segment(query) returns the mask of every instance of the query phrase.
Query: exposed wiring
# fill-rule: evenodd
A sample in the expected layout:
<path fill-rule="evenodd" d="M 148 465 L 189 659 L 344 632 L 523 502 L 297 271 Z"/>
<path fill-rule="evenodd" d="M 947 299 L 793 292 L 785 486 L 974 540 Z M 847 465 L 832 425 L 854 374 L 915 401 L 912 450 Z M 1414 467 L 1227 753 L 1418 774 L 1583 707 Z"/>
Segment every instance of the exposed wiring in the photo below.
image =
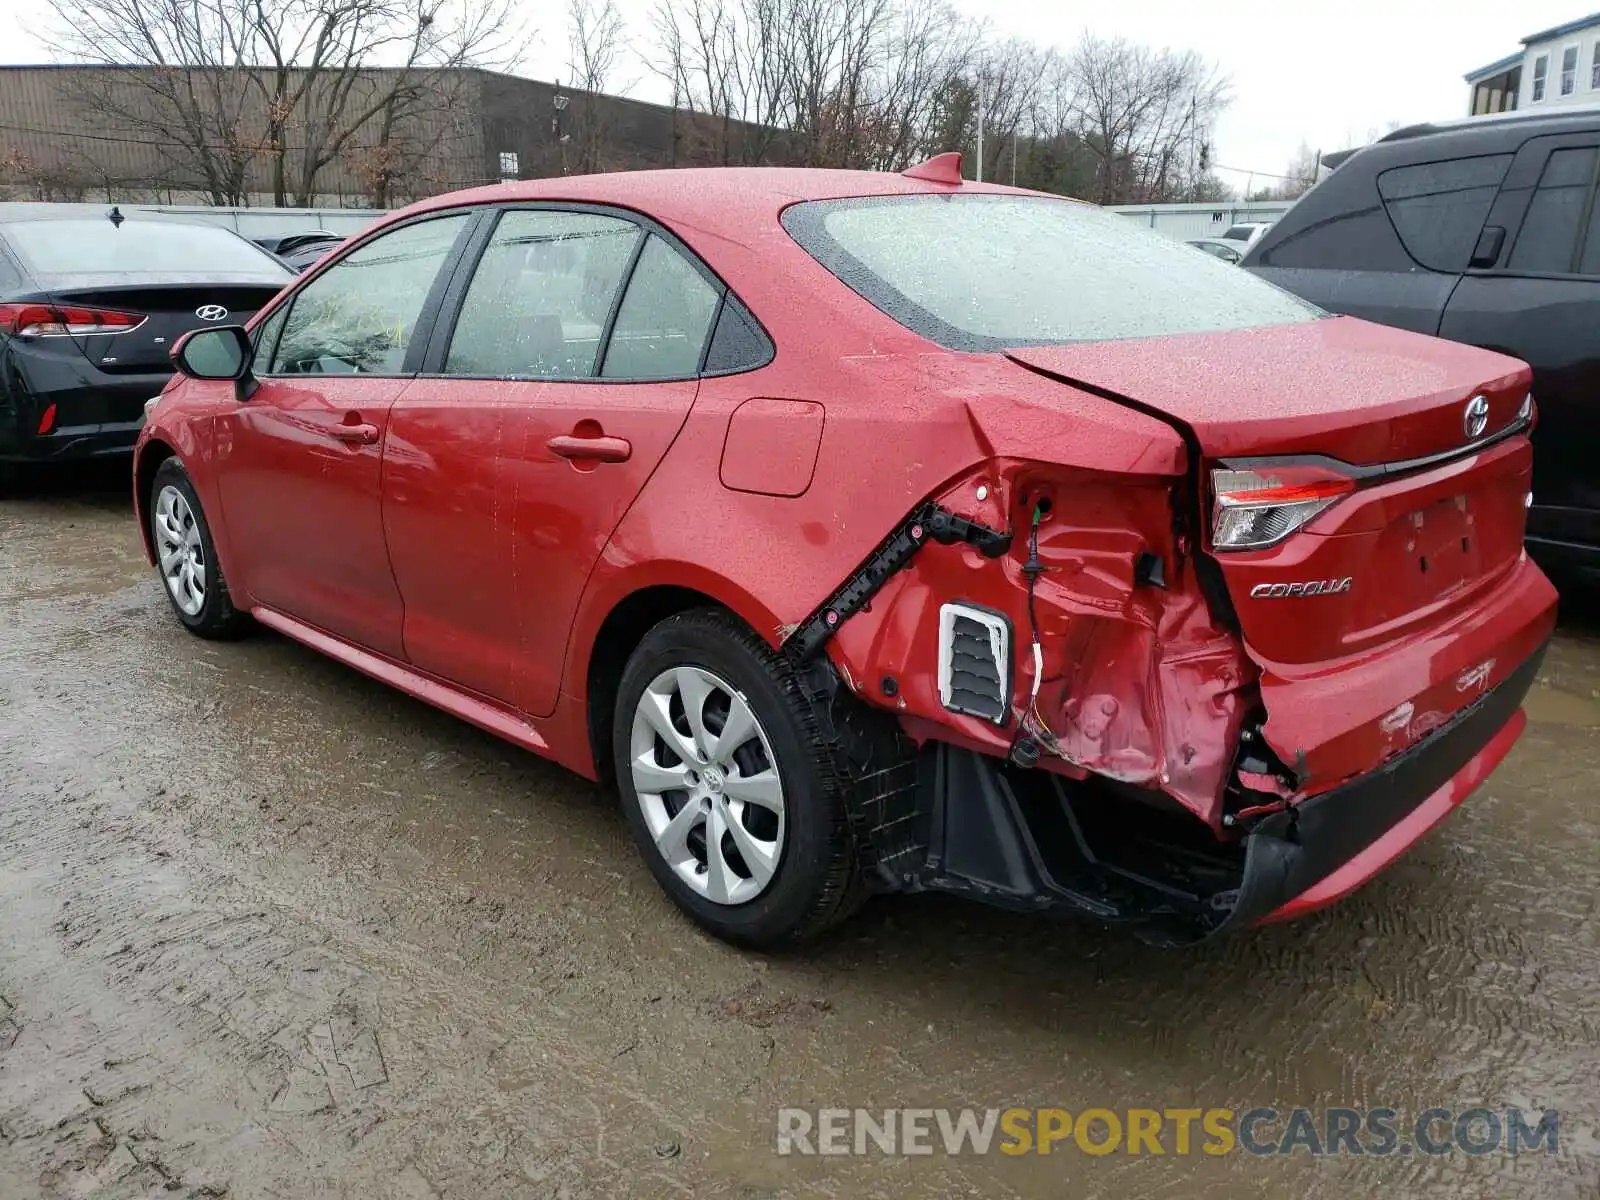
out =
<path fill-rule="evenodd" d="M 1033 670 L 1028 703 L 1019 721 L 1018 738 L 1025 733 L 1054 755 L 1061 756 L 1059 741 L 1038 709 L 1038 699 L 1042 686 L 1043 658 L 1035 596 L 1037 580 L 1044 570 L 1038 551 L 1038 532 L 1044 511 L 1043 500 L 1035 501 L 1028 538 L 1028 557 L 1022 569 L 1027 582 L 1027 607 L 1029 619 Z"/>

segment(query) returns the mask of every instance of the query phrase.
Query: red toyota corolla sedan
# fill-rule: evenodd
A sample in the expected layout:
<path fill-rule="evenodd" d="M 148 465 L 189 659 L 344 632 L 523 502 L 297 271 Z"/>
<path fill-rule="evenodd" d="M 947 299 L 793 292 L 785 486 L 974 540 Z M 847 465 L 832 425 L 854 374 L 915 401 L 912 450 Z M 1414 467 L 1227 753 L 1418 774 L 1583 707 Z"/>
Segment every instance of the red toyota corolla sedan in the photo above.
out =
<path fill-rule="evenodd" d="M 1015 909 L 1081 912 L 1169 944 L 1316 909 L 1373 876 L 1482 783 L 1523 730 L 1522 705 L 1554 623 L 1555 591 L 1521 550 L 1534 411 L 1526 366 L 1496 354 L 1326 314 L 1249 275 L 1082 202 L 962 181 L 953 155 L 900 175 L 771 169 L 652 172 L 519 183 L 437 197 L 388 217 L 300 278 L 250 324 L 189 335 L 175 352 L 182 374 L 153 406 L 136 451 L 135 494 L 146 545 L 178 620 L 199 636 L 232 636 L 254 620 L 587 776 L 614 780 L 641 853 L 670 898 L 717 936 L 752 946 L 816 935 L 870 892 L 945 890 Z"/>

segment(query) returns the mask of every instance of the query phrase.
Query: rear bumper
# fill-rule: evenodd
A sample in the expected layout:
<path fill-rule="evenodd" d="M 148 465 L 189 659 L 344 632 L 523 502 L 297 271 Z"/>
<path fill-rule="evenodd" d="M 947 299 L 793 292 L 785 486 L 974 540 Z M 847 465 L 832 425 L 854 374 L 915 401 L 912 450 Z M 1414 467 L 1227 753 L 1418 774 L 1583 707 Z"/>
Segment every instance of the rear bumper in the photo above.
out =
<path fill-rule="evenodd" d="M 144 401 L 159 394 L 171 378 L 168 372 L 115 375 L 93 369 L 85 362 L 40 360 L 0 348 L 0 462 L 56 462 L 129 454 L 143 425 Z"/>
<path fill-rule="evenodd" d="M 1511 749 L 1526 724 L 1521 708 L 1547 648 L 1540 643 L 1500 683 L 1427 735 L 1371 772 L 1259 821 L 1241 841 L 1221 843 L 1188 815 L 1175 818 L 1123 794 L 1103 795 L 1041 770 L 1020 771 L 984 754 L 933 742 L 924 745 L 912 774 L 882 773 L 867 780 L 879 786 L 861 799 L 879 885 L 886 890 L 941 890 L 1019 911 L 1074 913 L 1132 927 L 1145 940 L 1164 945 L 1190 944 L 1230 930 L 1302 916 L 1337 900 L 1379 873 L 1480 786 Z"/>
<path fill-rule="evenodd" d="M 21 462 L 62 462 L 130 455 L 143 424 L 141 419 L 129 422 L 111 422 L 54 428 L 48 435 L 25 435 L 12 442 L 0 441 L 0 461 Z"/>
<path fill-rule="evenodd" d="M 1379 873 L 1480 786 L 1511 749 L 1527 722 L 1520 706 L 1536 675 L 1547 646 L 1542 645 L 1503 682 L 1409 750 L 1355 781 L 1264 819 L 1247 837 L 1245 866 L 1238 897 L 1220 929 L 1299 917 L 1334 902 Z"/>

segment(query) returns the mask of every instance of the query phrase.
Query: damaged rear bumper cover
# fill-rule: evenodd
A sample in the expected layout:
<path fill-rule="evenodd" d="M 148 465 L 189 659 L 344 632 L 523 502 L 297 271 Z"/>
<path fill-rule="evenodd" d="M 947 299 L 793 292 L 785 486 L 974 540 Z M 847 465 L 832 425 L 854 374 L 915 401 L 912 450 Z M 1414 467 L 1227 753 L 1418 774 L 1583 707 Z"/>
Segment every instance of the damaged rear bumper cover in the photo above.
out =
<path fill-rule="evenodd" d="M 1015 910 L 1075 912 L 1130 926 L 1146 940 L 1167 946 L 1197 942 L 1233 929 L 1302 915 L 1337 900 L 1382 870 L 1482 784 L 1512 747 L 1526 722 L 1520 707 L 1544 657 L 1547 642 L 1499 685 L 1407 750 L 1368 774 L 1260 820 L 1238 843 L 1180 847 L 1157 835 L 1133 857 L 1104 854 L 1095 843 L 1094 802 L 1079 795 L 1073 781 L 1039 771 L 1022 771 L 969 750 L 933 743 L 923 745 L 914 789 L 878 800 L 873 840 L 882 886 L 895 890 L 945 890 Z"/>
<path fill-rule="evenodd" d="M 1219 929 L 1303 915 L 1341 897 L 1383 869 L 1484 782 L 1514 744 L 1527 721 L 1520 708 L 1549 646 L 1546 641 L 1515 672 L 1444 726 L 1365 776 L 1261 821 L 1247 837 L 1244 873 L 1238 897 Z"/>

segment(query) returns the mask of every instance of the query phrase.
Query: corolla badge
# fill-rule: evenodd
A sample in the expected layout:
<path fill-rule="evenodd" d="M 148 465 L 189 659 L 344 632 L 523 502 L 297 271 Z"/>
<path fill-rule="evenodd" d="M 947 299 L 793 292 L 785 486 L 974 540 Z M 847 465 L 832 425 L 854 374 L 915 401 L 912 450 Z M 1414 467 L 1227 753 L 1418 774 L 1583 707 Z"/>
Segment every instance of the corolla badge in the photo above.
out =
<path fill-rule="evenodd" d="M 216 304 L 209 304 L 201 306 L 195 310 L 195 315 L 204 321 L 213 322 L 221 321 L 229 315 L 229 311 L 223 306 Z"/>
<path fill-rule="evenodd" d="M 1249 594 L 1251 598 L 1266 599 L 1331 595 L 1348 593 L 1352 587 L 1352 577 L 1284 583 L 1261 583 L 1252 587 Z"/>
<path fill-rule="evenodd" d="M 1489 415 L 1489 407 L 1486 397 L 1479 395 L 1470 399 L 1463 411 L 1463 429 L 1468 439 L 1475 439 L 1483 434 L 1487 426 Z"/>

